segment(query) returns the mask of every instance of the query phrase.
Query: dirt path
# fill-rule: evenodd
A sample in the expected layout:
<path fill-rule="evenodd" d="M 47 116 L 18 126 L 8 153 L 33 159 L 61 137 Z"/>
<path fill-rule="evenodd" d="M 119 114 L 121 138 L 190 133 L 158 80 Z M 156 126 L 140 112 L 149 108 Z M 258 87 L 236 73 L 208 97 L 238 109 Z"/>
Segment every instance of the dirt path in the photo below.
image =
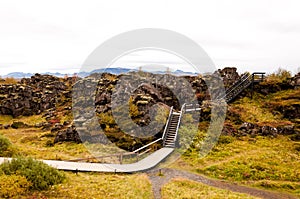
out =
<path fill-rule="evenodd" d="M 152 170 L 148 172 L 147 173 L 152 184 L 152 188 L 154 193 L 154 197 L 157 199 L 161 198 L 161 188 L 166 184 L 172 179 L 177 177 L 181 177 L 198 182 L 203 183 L 207 185 L 223 189 L 226 189 L 234 192 L 245 193 L 253 196 L 258 197 L 265 199 L 296 199 L 296 197 L 294 196 L 282 193 L 277 193 L 269 191 L 266 191 L 254 188 L 242 186 L 234 184 L 211 179 L 198 175 L 183 171 L 173 169 L 163 168 L 165 169 L 156 170 Z M 162 175 L 157 175 L 161 172 Z"/>

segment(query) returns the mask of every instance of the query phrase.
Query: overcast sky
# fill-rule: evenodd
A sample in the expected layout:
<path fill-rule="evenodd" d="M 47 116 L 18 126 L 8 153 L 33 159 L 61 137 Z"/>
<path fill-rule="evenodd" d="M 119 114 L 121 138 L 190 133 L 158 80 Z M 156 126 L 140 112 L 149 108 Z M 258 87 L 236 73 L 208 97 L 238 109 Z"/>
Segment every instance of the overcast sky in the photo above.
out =
<path fill-rule="evenodd" d="M 104 41 L 120 33 L 140 28 L 160 28 L 172 30 L 185 35 L 198 43 L 208 54 L 219 69 L 228 66 L 237 66 L 240 72 L 247 71 L 264 71 L 271 72 L 280 67 L 288 69 L 294 73 L 299 71 L 300 65 L 300 0 L 279 0 L 225 0 L 196 1 L 157 0 L 147 1 L 139 0 L 79 1 L 36 1 L 28 0 L 24 1 L 2 0 L 0 4 L 0 76 L 12 72 L 54 72 L 69 73 L 78 72 L 81 65 L 92 51 Z M 127 56 L 125 63 L 144 63 L 149 62 L 175 66 L 182 69 L 181 62 L 166 56 L 140 56 L 136 54 Z"/>

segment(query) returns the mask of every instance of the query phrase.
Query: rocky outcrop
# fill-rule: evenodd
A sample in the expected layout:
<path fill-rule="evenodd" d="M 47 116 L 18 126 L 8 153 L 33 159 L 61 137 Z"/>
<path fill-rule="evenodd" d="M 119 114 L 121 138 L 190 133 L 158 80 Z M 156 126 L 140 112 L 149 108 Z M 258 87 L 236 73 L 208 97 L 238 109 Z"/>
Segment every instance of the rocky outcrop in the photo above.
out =
<path fill-rule="evenodd" d="M 300 88 L 300 72 L 294 76 L 291 80 L 291 85 L 295 87 L 296 89 Z"/>
<path fill-rule="evenodd" d="M 27 116 L 41 113 L 46 110 L 55 107 L 57 103 L 61 100 L 63 95 L 68 93 L 68 88 L 65 82 L 58 78 L 48 75 L 43 75 L 37 74 L 29 78 L 25 78 L 21 80 L 19 84 L 6 84 L 0 85 L 0 115 L 11 115 L 14 117 L 21 116 L 19 115 Z"/>
<path fill-rule="evenodd" d="M 57 124 L 56 127 L 56 129 L 51 130 L 54 131 L 58 130 L 58 131 L 54 140 L 54 143 L 63 142 L 72 142 L 81 143 L 82 141 L 76 130 L 76 127 L 73 125 L 61 125 L 59 128 Z"/>
<path fill-rule="evenodd" d="M 233 67 L 226 67 L 222 69 L 218 69 L 219 74 L 220 74 L 223 79 L 223 80 L 225 87 L 228 87 L 234 84 L 240 77 L 240 76 L 237 71 L 237 68 Z"/>
<path fill-rule="evenodd" d="M 278 135 L 289 135 L 296 134 L 298 133 L 293 125 L 287 125 L 275 127 L 268 126 L 264 125 L 265 126 L 259 126 L 256 124 L 251 123 L 247 122 L 244 122 L 238 129 L 236 135 L 239 136 L 244 136 L 248 135 L 257 136 L 255 135 L 268 136 L 275 137 Z"/>
<path fill-rule="evenodd" d="M 75 81 L 75 78 L 59 78 L 48 75 L 41 75 L 37 74 L 30 78 L 24 78 L 17 84 L 4 84 L 0 85 L 0 114 L 5 115 L 12 115 L 15 117 L 22 115 L 26 116 L 43 113 L 47 122 L 34 125 L 45 130 L 49 130 L 56 135 L 55 142 L 72 141 L 79 142 L 78 128 L 86 134 L 84 140 L 91 142 L 108 142 L 103 138 L 104 134 L 99 134 L 91 135 L 92 129 L 89 125 L 93 123 L 99 126 L 113 142 L 129 142 L 136 143 L 133 148 L 140 146 L 152 140 L 151 139 L 139 140 L 121 133 L 121 130 L 112 115 L 112 105 L 119 107 L 130 101 L 130 115 L 132 120 L 139 126 L 146 126 L 151 123 L 150 110 L 155 105 L 162 107 L 167 111 L 172 106 L 179 111 L 180 105 L 188 97 L 192 98 L 200 104 L 205 100 L 209 100 L 210 98 L 205 80 L 212 82 L 216 79 L 215 83 L 219 81 L 216 77 L 210 77 L 190 76 L 180 77 L 169 75 L 162 75 L 147 73 L 136 72 L 125 75 L 114 75 L 106 73 L 100 74 L 94 74 L 89 77 L 77 82 L 75 87 L 80 90 L 80 95 L 76 96 L 72 91 L 72 86 Z M 274 128 L 269 126 L 259 126 L 241 121 L 236 120 L 237 124 L 242 124 L 237 130 L 229 124 L 225 125 L 223 133 L 227 135 L 266 135 L 275 136 L 278 134 L 291 134 L 295 133 L 295 128 L 286 126 Z M 226 68 L 218 70 L 224 81 L 225 87 L 229 87 L 240 78 L 236 68 Z M 291 119 L 300 117 L 299 107 L 296 103 L 295 106 L 275 107 L 277 111 L 282 112 L 285 118 Z M 71 107 L 72 95 L 74 95 L 74 105 L 79 107 L 77 117 L 74 121 L 85 121 L 77 127 L 69 118 L 68 121 L 61 120 L 63 116 L 71 114 Z M 210 108 L 204 108 L 201 113 L 201 120 L 210 121 Z M 296 74 L 289 86 L 299 87 L 300 74 Z M 99 121 L 91 121 L 96 111 Z M 231 118 L 239 119 L 237 115 L 229 112 Z M 14 128 L 23 128 L 21 124 L 15 123 Z M 263 91 L 265 85 L 259 85 L 258 91 Z M 219 91 L 212 86 L 212 90 L 211 95 Z M 90 90 L 91 87 L 96 87 L 96 90 Z M 192 89 L 185 89 L 188 85 Z M 0 128 L 7 128 L 2 125 Z M 275 91 L 278 87 L 274 87 Z M 124 148 L 128 149 L 128 145 Z"/>

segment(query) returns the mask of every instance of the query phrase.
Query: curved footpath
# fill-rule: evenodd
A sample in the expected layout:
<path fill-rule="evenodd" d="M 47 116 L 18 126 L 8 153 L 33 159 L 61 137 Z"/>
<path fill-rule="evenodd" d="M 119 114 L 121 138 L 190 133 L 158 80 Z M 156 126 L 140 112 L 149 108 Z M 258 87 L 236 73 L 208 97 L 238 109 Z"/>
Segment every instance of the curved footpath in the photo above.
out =
<path fill-rule="evenodd" d="M 112 164 L 90 163 L 83 163 L 62 161 L 46 160 L 41 160 L 45 163 L 51 166 L 61 170 L 71 171 L 94 172 L 110 172 L 131 173 L 145 171 L 149 177 L 152 184 L 152 188 L 154 193 L 154 197 L 157 199 L 161 198 L 161 188 L 173 178 L 181 177 L 215 187 L 230 190 L 234 192 L 245 193 L 254 196 L 266 199 L 296 199 L 296 197 L 288 194 L 268 191 L 258 189 L 249 187 L 242 186 L 230 183 L 212 179 L 199 175 L 190 173 L 190 172 L 166 168 L 149 170 L 153 168 L 169 155 L 173 152 L 174 148 L 163 148 L 150 155 L 146 158 L 135 163 L 131 164 Z M 11 160 L 11 158 L 6 158 L 0 157 L 0 164 Z M 162 176 L 157 175 L 161 172 Z"/>
<path fill-rule="evenodd" d="M 149 170 L 153 168 L 170 155 L 174 150 L 174 148 L 163 148 L 156 151 L 150 155 L 143 159 L 135 163 L 129 164 L 113 164 L 97 163 L 75 162 L 66 161 L 44 160 L 40 160 L 50 166 L 51 166 L 60 170 L 70 171 L 89 172 L 106 172 L 131 173 L 144 171 Z M 10 158 L 6 158 L 0 157 L 0 164 L 1 164 L 6 161 L 10 161 L 12 159 Z"/>
<path fill-rule="evenodd" d="M 152 184 L 152 188 L 154 193 L 154 197 L 157 199 L 161 198 L 161 188 L 171 180 L 171 179 L 180 177 L 184 178 L 198 182 L 214 187 L 218 188 L 225 189 L 235 192 L 244 193 L 257 197 L 265 199 L 298 199 L 294 196 L 289 194 L 267 191 L 259 189 L 248 187 L 238 185 L 231 183 L 221 181 L 212 179 L 185 171 L 175 170 L 177 169 L 162 168 L 164 169 L 155 169 L 148 172 L 147 173 Z M 163 175 L 158 175 L 160 173 Z"/>

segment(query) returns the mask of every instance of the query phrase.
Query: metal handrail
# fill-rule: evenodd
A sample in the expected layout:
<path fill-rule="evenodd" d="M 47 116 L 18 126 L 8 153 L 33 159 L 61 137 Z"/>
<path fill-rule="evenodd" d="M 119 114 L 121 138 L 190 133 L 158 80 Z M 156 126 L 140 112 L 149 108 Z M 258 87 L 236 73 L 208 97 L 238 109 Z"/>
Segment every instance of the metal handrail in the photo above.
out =
<path fill-rule="evenodd" d="M 178 123 L 176 128 L 174 140 L 172 141 L 176 142 L 178 136 L 178 132 L 180 125 L 183 113 L 183 111 L 186 105 L 186 103 L 184 103 L 181 109 L 180 116 L 178 120 Z"/>
<path fill-rule="evenodd" d="M 132 155 L 135 153 L 131 152 L 125 152 L 127 153 L 122 153 L 107 155 L 92 157 L 88 158 L 84 158 L 71 160 L 68 161 L 75 162 L 87 160 L 95 159 L 99 159 L 111 157 L 117 157 L 122 155 L 123 156 Z"/>
<path fill-rule="evenodd" d="M 225 93 L 225 95 L 217 99 L 223 99 L 227 97 L 227 96 L 238 88 L 244 83 L 248 80 L 250 79 L 251 75 L 249 75 L 247 76 L 246 74 L 242 76 L 239 81 L 238 81 L 228 89 Z"/>
<path fill-rule="evenodd" d="M 165 138 L 166 132 L 168 128 L 171 118 L 171 117 L 173 110 L 173 105 L 170 110 L 167 122 L 162 136 L 163 141 Z"/>
<path fill-rule="evenodd" d="M 244 74 L 236 81 L 235 81 L 231 87 L 228 87 L 230 88 L 226 90 L 224 96 L 219 96 L 215 99 L 221 99 L 226 97 L 227 93 L 229 93 L 235 88 L 237 84 L 239 84 L 245 80 L 243 79 L 247 79 L 249 76 L 248 74 Z"/>
<path fill-rule="evenodd" d="M 153 144 L 157 143 L 158 141 L 162 140 L 162 138 L 158 138 L 158 139 L 150 143 L 149 143 L 146 145 L 142 147 L 141 147 L 138 149 L 132 152 L 132 153 L 136 153 L 152 145 Z"/>
<path fill-rule="evenodd" d="M 80 159 L 70 160 L 68 161 L 82 161 L 84 160 L 99 159 L 111 157 L 115 157 L 126 156 L 135 154 L 139 155 L 138 152 L 158 142 L 163 139 L 161 138 L 158 139 L 144 146 L 139 148 L 139 149 L 136 150 L 131 152 L 121 153 L 114 154 L 101 156 L 98 156 L 90 158 L 84 158 Z M 151 150 L 146 151 L 148 152 Z"/>
<path fill-rule="evenodd" d="M 197 110 L 195 109 L 200 108 L 200 105 L 196 103 L 197 104 L 194 103 L 192 104 L 185 104 L 185 111 L 189 108 Z"/>
<path fill-rule="evenodd" d="M 226 93 L 225 95 L 231 92 L 241 85 L 241 84 L 247 80 L 248 80 L 251 75 L 244 74 L 241 78 L 237 81 L 227 90 L 226 90 L 225 94 Z"/>
<path fill-rule="evenodd" d="M 245 82 L 251 78 L 251 75 L 247 76 L 247 78 L 243 79 L 241 79 L 241 80 L 237 85 L 235 84 L 228 90 L 226 91 L 226 95 L 227 95 L 235 90 L 239 87 Z"/>
<path fill-rule="evenodd" d="M 163 136 L 162 137 L 157 139 L 152 142 L 148 143 L 148 144 L 137 149 L 131 152 L 122 153 L 107 155 L 103 156 L 99 156 L 91 158 L 87 158 L 72 160 L 68 160 L 71 161 L 81 161 L 85 160 L 98 159 L 110 157 L 121 157 L 136 154 L 139 156 L 138 152 L 158 142 L 162 140 L 163 140 L 167 130 L 169 123 L 171 119 L 171 117 L 173 110 L 173 105 L 170 110 L 169 116 L 167 121 L 166 126 L 164 130 Z M 150 151 L 151 150 L 146 150 L 146 152 L 141 153 L 144 154 Z"/>

